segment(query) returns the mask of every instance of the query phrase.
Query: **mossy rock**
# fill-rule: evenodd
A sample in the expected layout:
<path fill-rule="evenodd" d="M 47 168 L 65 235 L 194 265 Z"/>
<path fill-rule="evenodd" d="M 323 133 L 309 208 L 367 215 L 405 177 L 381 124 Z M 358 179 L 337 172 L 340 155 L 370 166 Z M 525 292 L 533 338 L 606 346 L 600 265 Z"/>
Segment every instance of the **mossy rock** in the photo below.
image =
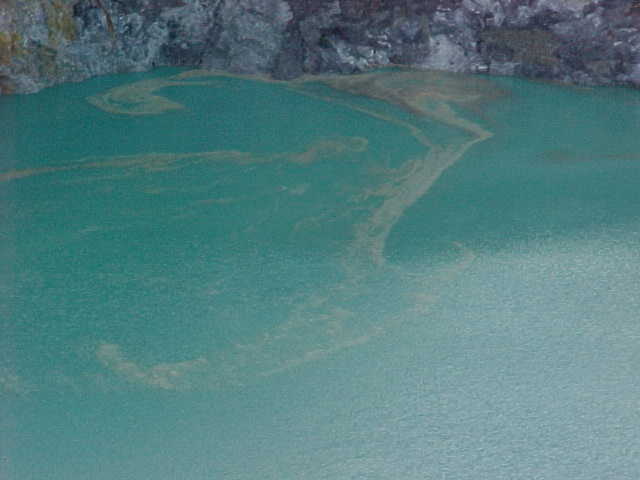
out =
<path fill-rule="evenodd" d="M 12 32 L 10 33 L 0 32 L 0 65 L 6 65 L 11 63 L 13 58 L 21 52 L 20 43 L 21 38 L 19 34 Z"/>
<path fill-rule="evenodd" d="M 60 39 L 64 39 L 68 41 L 73 41 L 76 37 L 76 27 L 72 13 L 72 4 L 59 0 L 53 0 L 46 3 L 47 23 L 49 30 L 49 41 L 54 44 L 59 43 Z"/>

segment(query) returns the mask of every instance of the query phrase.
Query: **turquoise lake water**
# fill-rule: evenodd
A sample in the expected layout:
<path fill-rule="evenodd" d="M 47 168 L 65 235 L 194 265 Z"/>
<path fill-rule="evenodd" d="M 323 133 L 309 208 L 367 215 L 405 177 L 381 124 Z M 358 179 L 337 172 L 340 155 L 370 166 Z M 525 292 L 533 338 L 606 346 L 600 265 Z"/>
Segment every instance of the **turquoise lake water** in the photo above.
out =
<path fill-rule="evenodd" d="M 514 79 L 475 77 L 397 69 L 350 77 L 318 77 L 286 83 L 179 69 L 163 69 L 148 73 L 104 77 L 27 96 L 0 97 L 0 312 L 2 316 L 0 477 L 10 479 L 437 479 L 638 479 L 640 471 L 640 91 L 606 88 L 584 89 Z"/>

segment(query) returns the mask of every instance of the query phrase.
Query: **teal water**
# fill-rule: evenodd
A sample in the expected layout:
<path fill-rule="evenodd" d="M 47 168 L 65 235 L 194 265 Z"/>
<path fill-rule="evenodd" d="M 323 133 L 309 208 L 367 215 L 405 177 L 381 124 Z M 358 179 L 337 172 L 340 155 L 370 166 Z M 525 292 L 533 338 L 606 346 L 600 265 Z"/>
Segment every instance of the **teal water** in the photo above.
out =
<path fill-rule="evenodd" d="M 328 77 L 285 83 L 164 68 L 151 73 L 106 77 L 50 89 L 36 95 L 0 98 L 0 200 L 2 352 L 0 367 L 2 410 L 0 475 L 10 479 L 295 479 L 299 478 L 564 479 L 637 478 L 640 471 L 640 294 L 640 138 L 640 93 L 621 89 L 582 89 L 524 81 L 393 70 L 352 77 Z"/>

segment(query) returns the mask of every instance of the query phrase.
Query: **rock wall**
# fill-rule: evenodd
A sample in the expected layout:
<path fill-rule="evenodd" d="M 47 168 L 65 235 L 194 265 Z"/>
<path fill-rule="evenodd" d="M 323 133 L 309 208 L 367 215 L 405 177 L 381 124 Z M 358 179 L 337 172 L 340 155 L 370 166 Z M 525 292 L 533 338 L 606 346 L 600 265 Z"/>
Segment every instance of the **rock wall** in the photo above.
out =
<path fill-rule="evenodd" d="M 462 72 L 481 72 L 552 79 L 581 84 L 614 84 L 640 87 L 640 0 L 0 0 L 0 92 L 32 92 L 63 81 L 78 81 L 100 74 L 146 70 L 157 66 L 182 65 L 221 69 L 241 73 L 266 73 L 286 80 L 307 73 L 335 72 L 352 73 L 378 66 L 397 64 Z"/>

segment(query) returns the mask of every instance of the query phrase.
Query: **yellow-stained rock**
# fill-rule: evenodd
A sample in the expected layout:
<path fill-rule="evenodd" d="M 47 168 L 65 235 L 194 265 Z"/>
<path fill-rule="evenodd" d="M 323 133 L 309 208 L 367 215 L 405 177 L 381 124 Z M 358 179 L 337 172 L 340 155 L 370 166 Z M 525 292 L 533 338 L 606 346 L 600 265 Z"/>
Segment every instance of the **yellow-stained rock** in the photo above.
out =
<path fill-rule="evenodd" d="M 4 65 L 9 64 L 15 55 L 19 54 L 20 50 L 20 37 L 17 33 L 13 32 L 8 33 L 0 32 L 0 65 Z"/>

